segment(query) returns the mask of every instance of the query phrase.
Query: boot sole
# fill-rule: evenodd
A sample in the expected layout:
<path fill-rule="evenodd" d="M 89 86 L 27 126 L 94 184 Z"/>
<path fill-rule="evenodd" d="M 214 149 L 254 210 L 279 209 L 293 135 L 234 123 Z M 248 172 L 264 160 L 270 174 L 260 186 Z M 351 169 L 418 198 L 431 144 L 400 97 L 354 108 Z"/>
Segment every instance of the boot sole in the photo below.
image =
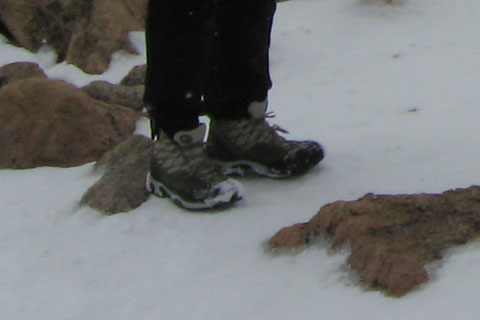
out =
<path fill-rule="evenodd" d="M 178 206 L 185 209 L 195 211 L 214 209 L 218 209 L 230 206 L 235 202 L 243 198 L 243 189 L 238 181 L 231 179 L 224 182 L 218 187 L 224 191 L 217 196 L 212 198 L 206 199 L 203 201 L 194 202 L 186 200 L 176 193 L 172 191 L 162 183 L 152 177 L 149 172 L 146 179 L 146 189 L 151 193 L 162 198 L 169 198 Z"/>
<path fill-rule="evenodd" d="M 277 179 L 287 178 L 297 176 L 305 173 L 314 167 L 323 159 L 324 156 L 323 151 L 312 157 L 312 153 L 307 156 L 309 157 L 304 157 L 304 162 L 297 160 L 297 163 L 291 162 L 291 168 L 286 170 L 277 170 L 273 167 L 271 167 L 252 161 L 245 160 L 229 161 L 225 161 L 217 160 L 223 166 L 225 174 L 229 176 L 243 176 L 251 174 Z"/>
<path fill-rule="evenodd" d="M 268 167 L 251 161 L 218 161 L 222 166 L 224 170 L 225 175 L 230 176 L 242 176 L 253 175 L 262 176 L 275 179 L 287 178 L 292 176 L 291 172 L 284 173 L 275 171 Z"/>
<path fill-rule="evenodd" d="M 251 174 L 276 179 L 288 178 L 303 174 L 317 165 L 324 157 L 324 151 L 322 146 L 318 144 L 309 148 L 296 150 L 287 155 L 282 161 L 281 168 L 277 169 L 275 165 L 267 165 L 255 161 L 243 159 L 241 155 L 235 153 L 219 139 L 211 138 L 212 142 L 207 145 L 207 151 L 210 157 L 214 159 L 223 166 L 225 175 L 232 176 L 243 176 Z"/>

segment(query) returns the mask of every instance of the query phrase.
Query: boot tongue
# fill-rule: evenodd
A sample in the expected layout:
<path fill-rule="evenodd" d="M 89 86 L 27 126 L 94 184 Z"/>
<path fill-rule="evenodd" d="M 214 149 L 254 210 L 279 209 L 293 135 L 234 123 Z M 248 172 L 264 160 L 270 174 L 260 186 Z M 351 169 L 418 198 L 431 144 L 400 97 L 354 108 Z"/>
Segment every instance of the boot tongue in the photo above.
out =
<path fill-rule="evenodd" d="M 255 101 L 250 104 L 248 108 L 248 111 L 252 119 L 259 119 L 263 118 L 267 109 L 267 100 L 265 100 L 261 102 Z"/>
<path fill-rule="evenodd" d="M 183 146 L 193 144 L 191 143 L 203 142 L 206 132 L 206 125 L 202 123 L 202 124 L 191 130 L 186 130 L 177 132 L 173 137 L 173 140 L 180 145 Z"/>

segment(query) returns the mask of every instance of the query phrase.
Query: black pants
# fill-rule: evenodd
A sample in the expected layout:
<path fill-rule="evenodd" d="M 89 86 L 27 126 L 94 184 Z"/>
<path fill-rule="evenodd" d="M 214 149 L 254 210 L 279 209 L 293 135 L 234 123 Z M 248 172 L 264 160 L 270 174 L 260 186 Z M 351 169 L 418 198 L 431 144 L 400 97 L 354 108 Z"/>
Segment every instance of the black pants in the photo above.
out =
<path fill-rule="evenodd" d="M 146 29 L 147 57 L 147 69 L 144 100 L 152 122 L 152 132 L 155 136 L 160 129 L 171 135 L 180 130 L 192 129 L 198 125 L 198 115 L 207 114 L 216 119 L 236 119 L 248 116 L 247 109 L 250 102 L 266 100 L 268 90 L 271 86 L 268 55 L 272 22 L 276 4 L 275 0 L 149 0 Z"/>

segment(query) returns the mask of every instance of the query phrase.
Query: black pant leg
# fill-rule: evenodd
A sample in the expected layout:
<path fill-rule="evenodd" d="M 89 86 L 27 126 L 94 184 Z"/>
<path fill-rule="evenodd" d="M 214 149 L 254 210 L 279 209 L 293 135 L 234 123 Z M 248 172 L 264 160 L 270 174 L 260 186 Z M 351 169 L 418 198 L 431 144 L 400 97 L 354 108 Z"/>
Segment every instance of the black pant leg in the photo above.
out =
<path fill-rule="evenodd" d="M 250 104 L 255 101 L 261 102 L 266 100 L 268 91 L 272 85 L 269 72 L 269 51 L 271 30 L 276 4 L 276 0 L 220 0 L 219 14 L 217 22 L 216 36 L 214 42 L 214 46 L 210 56 L 212 68 L 212 72 L 206 96 L 206 100 L 209 112 L 214 118 L 225 119 L 236 119 L 248 116 L 247 109 Z"/>
<path fill-rule="evenodd" d="M 171 136 L 177 131 L 191 129 L 198 125 L 198 116 L 203 106 L 202 99 L 210 70 L 207 58 L 210 51 L 215 30 L 218 0 L 149 0 L 146 27 L 147 64 L 144 101 L 149 112 L 152 124 L 152 135 L 157 135 L 160 128 Z"/>

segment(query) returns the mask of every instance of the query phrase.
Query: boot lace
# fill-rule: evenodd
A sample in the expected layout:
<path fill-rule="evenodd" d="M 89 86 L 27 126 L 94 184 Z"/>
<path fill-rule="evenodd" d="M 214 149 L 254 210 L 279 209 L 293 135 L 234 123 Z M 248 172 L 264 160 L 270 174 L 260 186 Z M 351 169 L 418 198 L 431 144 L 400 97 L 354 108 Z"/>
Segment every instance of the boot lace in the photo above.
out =
<path fill-rule="evenodd" d="M 183 154 L 188 161 L 190 165 L 193 175 L 201 179 L 211 179 L 217 176 L 218 166 L 214 160 L 208 157 L 205 147 L 204 142 L 199 142 L 183 147 L 182 148 Z"/>

